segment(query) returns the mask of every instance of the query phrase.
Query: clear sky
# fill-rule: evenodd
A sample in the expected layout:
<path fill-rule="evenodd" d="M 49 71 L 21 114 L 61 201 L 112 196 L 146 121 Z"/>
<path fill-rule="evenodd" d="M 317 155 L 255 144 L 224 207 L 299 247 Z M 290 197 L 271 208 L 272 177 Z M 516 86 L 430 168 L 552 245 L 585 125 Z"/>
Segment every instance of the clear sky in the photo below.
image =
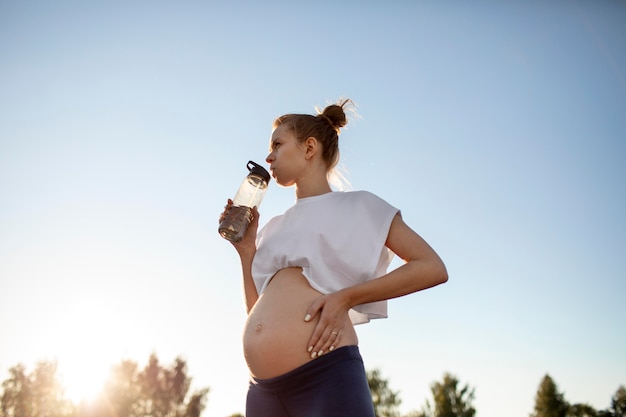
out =
<path fill-rule="evenodd" d="M 244 410 L 247 375 L 239 341 L 245 316 L 237 254 L 217 233 L 217 217 L 245 174 L 248 159 L 264 162 L 273 118 L 287 112 L 309 112 L 343 96 L 355 100 L 360 117 L 350 122 L 341 139 L 342 161 L 354 189 L 369 189 L 402 210 L 404 219 L 440 253 L 450 271 L 448 284 L 390 302 L 390 318 L 358 327 L 366 368 L 378 368 L 403 399 L 402 412 L 419 409 L 430 396 L 429 385 L 448 371 L 476 389 L 475 405 L 480 417 L 524 417 L 531 413 L 539 381 L 549 372 L 569 402 L 585 402 L 604 410 L 620 384 L 626 384 L 626 255 L 626 3 L 622 1 L 461 1 L 167 2 L 0 1 L 0 376 L 20 361 L 30 366 L 40 359 L 57 358 L 72 395 L 88 394 L 100 382 L 109 366 L 127 357 L 144 364 L 153 351 L 166 364 L 179 355 L 187 360 L 195 386 L 210 386 L 206 417 L 223 417 Z M 261 207 L 261 224 L 293 204 L 293 191 L 272 184 Z"/>

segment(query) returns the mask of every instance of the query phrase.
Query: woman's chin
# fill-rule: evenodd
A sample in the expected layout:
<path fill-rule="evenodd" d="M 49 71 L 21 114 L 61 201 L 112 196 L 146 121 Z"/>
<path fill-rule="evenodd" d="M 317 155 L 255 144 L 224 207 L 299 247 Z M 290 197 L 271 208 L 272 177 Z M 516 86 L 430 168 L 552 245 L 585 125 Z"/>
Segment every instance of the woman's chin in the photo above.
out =
<path fill-rule="evenodd" d="M 293 181 L 281 181 L 281 179 L 279 177 L 275 177 L 275 180 L 276 184 L 283 188 L 288 188 L 294 185 L 296 183 Z"/>

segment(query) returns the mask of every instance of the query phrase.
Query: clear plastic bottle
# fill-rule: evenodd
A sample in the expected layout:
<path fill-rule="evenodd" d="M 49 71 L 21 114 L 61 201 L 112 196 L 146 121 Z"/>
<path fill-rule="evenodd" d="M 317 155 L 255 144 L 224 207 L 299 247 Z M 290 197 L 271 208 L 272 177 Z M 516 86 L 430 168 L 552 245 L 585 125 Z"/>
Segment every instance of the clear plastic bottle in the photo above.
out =
<path fill-rule="evenodd" d="M 252 219 L 252 207 L 259 206 L 266 192 L 271 177 L 267 170 L 250 160 L 247 165 L 249 173 L 240 186 L 233 200 L 233 205 L 230 209 L 225 218 L 220 224 L 218 230 L 221 236 L 228 240 L 235 242 L 239 242 L 243 237 Z"/>

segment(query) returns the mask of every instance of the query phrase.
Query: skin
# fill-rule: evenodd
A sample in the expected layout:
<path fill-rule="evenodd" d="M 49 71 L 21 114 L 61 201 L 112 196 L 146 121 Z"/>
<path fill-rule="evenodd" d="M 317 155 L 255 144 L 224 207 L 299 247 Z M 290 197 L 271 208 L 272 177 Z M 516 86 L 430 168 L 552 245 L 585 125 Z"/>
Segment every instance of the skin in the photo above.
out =
<path fill-rule="evenodd" d="M 435 251 L 414 231 L 406 225 L 398 213 L 392 221 L 386 242 L 386 246 L 405 262 L 402 266 L 376 279 L 318 297 L 309 307 L 303 320 L 307 322 L 319 315 L 319 320 L 312 333 L 307 347 L 312 359 L 334 349 L 341 339 L 342 331 L 349 322 L 348 311 L 356 305 L 395 298 L 426 289 L 448 281 L 448 276 L 445 266 Z M 285 187 L 295 187 L 296 198 L 304 198 L 319 195 L 332 191 L 327 179 L 328 168 L 322 157 L 322 145 L 316 138 L 310 137 L 300 143 L 284 124 L 274 130 L 270 142 L 270 152 L 265 161 L 270 165 L 270 171 L 278 184 Z M 233 244 L 241 259 L 244 284 L 244 296 L 247 310 L 249 313 L 259 297 L 252 279 L 251 269 L 253 257 L 256 252 L 256 238 L 259 216 L 258 210 L 253 209 L 254 218 L 243 240 Z M 220 221 L 233 204 L 229 199 Z"/>

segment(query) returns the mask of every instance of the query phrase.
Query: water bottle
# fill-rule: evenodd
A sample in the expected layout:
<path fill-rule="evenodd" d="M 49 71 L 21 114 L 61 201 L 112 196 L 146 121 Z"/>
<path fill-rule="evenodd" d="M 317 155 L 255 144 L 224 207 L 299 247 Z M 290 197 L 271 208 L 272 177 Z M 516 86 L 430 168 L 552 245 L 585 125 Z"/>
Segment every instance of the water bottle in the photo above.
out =
<path fill-rule="evenodd" d="M 253 218 L 252 207 L 259 206 L 266 192 L 271 177 L 266 169 L 250 160 L 247 165 L 249 173 L 240 186 L 233 200 L 233 205 L 222 222 L 220 223 L 218 231 L 223 238 L 233 242 L 240 242 Z"/>

